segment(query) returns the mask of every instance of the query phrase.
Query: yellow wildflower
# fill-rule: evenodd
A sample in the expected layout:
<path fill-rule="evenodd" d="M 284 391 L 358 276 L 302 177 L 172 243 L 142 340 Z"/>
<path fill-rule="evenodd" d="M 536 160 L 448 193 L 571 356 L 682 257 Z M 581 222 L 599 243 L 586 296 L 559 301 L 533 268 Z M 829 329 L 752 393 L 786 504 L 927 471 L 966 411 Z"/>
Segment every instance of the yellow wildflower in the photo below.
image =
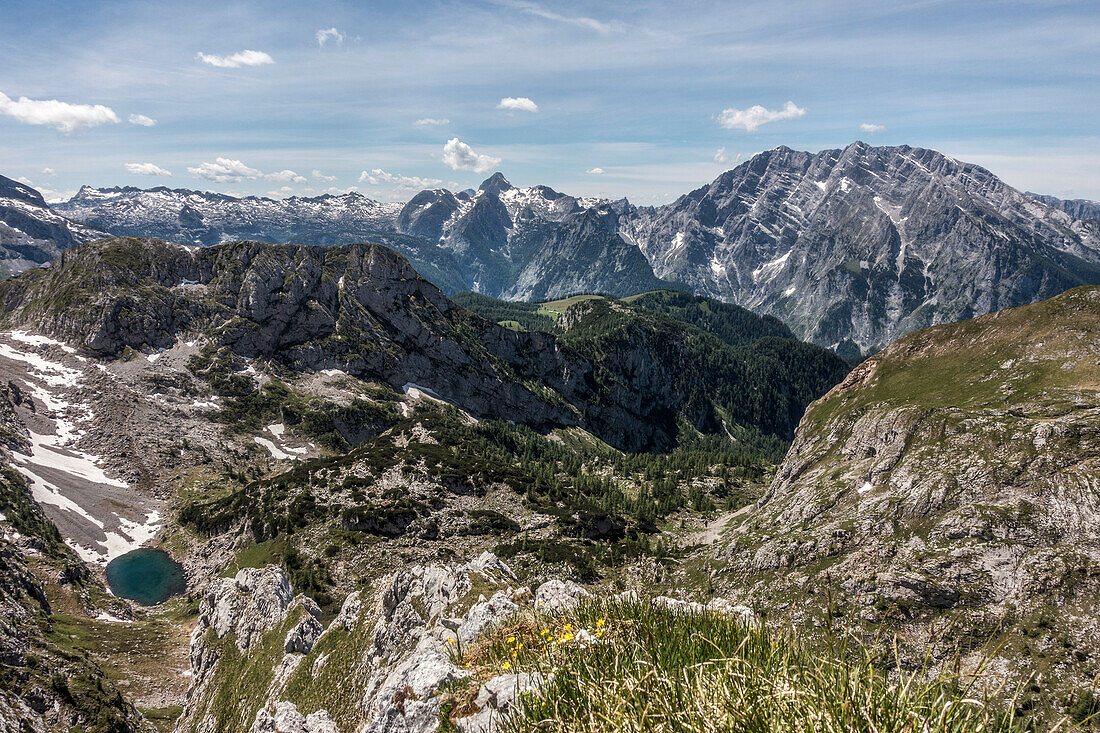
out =
<path fill-rule="evenodd" d="M 503 662 L 502 669 L 507 670 L 511 667 L 510 663 L 506 661 L 507 662 Z"/>
<path fill-rule="evenodd" d="M 515 638 L 514 636 L 510 636 L 507 640 L 508 643 L 513 643 L 515 642 Z"/>

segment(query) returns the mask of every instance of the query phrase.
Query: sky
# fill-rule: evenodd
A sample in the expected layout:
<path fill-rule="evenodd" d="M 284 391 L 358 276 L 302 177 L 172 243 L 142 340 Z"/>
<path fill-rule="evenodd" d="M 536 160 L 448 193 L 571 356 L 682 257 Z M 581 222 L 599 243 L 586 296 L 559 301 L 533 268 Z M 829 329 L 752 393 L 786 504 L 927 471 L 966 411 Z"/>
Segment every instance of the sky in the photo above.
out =
<path fill-rule="evenodd" d="M 813 152 L 854 142 L 928 147 L 986 167 L 1018 189 L 1100 201 L 1100 2 L 893 2 L 850 0 L 827 2 L 552 2 L 540 0 L 478 0 L 375 2 L 133 2 L 0 0 L 0 174 L 28 182 L 54 200 L 70 197 L 81 185 L 189 188 L 280 197 L 356 190 L 379 201 L 406 200 L 422 187 L 472 188 L 497 169 L 516 185 L 544 184 L 569 194 L 629 198 L 637 204 L 662 204 L 706 183 L 759 151 L 782 145 Z"/>

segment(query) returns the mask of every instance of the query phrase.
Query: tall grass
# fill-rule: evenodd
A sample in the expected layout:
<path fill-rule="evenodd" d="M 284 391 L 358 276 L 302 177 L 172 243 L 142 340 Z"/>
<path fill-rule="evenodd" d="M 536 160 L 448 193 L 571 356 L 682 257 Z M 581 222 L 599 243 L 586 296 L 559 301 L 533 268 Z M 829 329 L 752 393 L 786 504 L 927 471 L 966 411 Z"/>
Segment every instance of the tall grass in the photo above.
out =
<path fill-rule="evenodd" d="M 537 692 L 526 693 L 524 708 L 504 723 L 509 731 L 634 732 L 700 733 L 712 731 L 839 732 L 975 732 L 1019 730 L 1023 727 L 1005 698 L 1013 698 L 1011 689 L 992 699 L 978 692 L 981 686 L 975 676 L 889 671 L 874 663 L 876 649 L 833 648 L 815 652 L 799 642 L 790 630 L 758 630 L 716 613 L 681 615 L 645 602 L 592 601 L 566 614 L 549 617 L 531 613 L 522 615 L 459 656 L 473 673 L 473 681 L 512 671 L 540 672 L 549 679 Z M 470 711 L 459 695 L 450 709 Z M 466 695 L 475 694 L 477 685 L 470 682 Z"/>

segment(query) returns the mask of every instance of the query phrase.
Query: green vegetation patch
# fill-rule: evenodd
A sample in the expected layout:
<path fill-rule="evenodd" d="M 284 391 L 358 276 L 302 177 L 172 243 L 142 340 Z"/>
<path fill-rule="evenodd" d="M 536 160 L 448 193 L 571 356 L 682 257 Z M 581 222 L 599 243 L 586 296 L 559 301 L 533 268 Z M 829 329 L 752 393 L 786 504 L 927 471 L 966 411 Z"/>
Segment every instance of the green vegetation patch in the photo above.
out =
<path fill-rule="evenodd" d="M 676 614 L 646 602 L 619 602 L 595 600 L 562 615 L 546 616 L 529 612 L 493 632 L 456 658 L 472 675 L 444 693 L 442 728 L 453 731 L 456 718 L 471 711 L 470 703 L 481 682 L 502 673 L 537 672 L 548 680 L 540 690 L 525 693 L 523 711 L 505 722 L 505 729 L 611 733 L 659 730 L 680 733 L 707 731 L 1018 731 L 1014 712 L 995 698 L 1013 697 L 1012 689 L 995 696 L 980 693 L 980 677 L 885 669 L 875 663 L 878 651 L 840 643 L 825 650 L 805 648 L 790 630 L 757 629 L 715 612 L 692 615 Z"/>

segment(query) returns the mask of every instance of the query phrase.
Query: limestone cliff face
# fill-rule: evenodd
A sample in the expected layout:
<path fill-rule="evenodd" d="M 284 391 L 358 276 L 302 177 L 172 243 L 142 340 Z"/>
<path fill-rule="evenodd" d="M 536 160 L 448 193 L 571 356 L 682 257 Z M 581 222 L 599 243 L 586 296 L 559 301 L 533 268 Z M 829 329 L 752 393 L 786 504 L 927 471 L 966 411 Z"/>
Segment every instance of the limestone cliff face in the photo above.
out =
<path fill-rule="evenodd" d="M 296 372 L 338 369 L 364 380 L 385 383 L 398 390 L 409 384 L 424 387 L 475 416 L 519 420 L 534 428 L 581 425 L 624 450 L 671 446 L 675 427 L 652 422 L 629 393 L 609 402 L 597 393 L 593 365 L 545 333 L 516 332 L 488 322 L 455 305 L 415 271 L 401 255 L 381 245 L 305 246 L 236 242 L 202 249 L 147 239 L 122 238 L 95 242 L 68 252 L 51 267 L 5 281 L 0 287 L 0 325 L 50 334 L 99 357 L 116 358 L 127 348 L 147 351 L 171 347 L 179 341 L 197 339 L 228 348 L 241 357 L 273 360 Z"/>
<path fill-rule="evenodd" d="M 1006 614 L 1018 619 L 1040 614 L 1055 615 L 1068 644 L 1095 645 L 1096 619 L 1088 610 L 1100 597 L 1100 424 L 1100 288 L 1079 288 L 1048 301 L 912 334 L 866 362 L 808 410 L 785 461 L 757 509 L 732 536 L 726 555 L 736 572 L 765 582 L 770 597 L 790 600 L 834 583 L 862 619 L 906 622 L 934 616 L 937 610 L 950 609 L 977 624 L 980 634 L 992 634 Z M 1063 674 L 1082 673 L 1072 654 L 1067 656 Z"/>
<path fill-rule="evenodd" d="M 621 228 L 643 250 L 657 276 L 684 284 L 697 293 L 730 301 L 781 318 L 804 340 L 841 349 L 873 351 L 914 330 L 1049 298 L 1074 286 L 1100 283 L 1100 228 L 1011 188 L 989 171 L 929 149 L 900 146 L 875 147 L 858 141 L 844 148 L 810 153 L 781 147 L 761 153 L 673 203 L 624 217 Z"/>
<path fill-rule="evenodd" d="M 276 567 L 242 570 L 234 579 L 215 580 L 205 592 L 192 642 L 193 683 L 187 706 L 177 725 L 177 731 L 249 731 L 259 733 L 331 733 L 336 731 L 425 732 L 438 729 L 442 688 L 470 674 L 453 663 L 451 645 L 473 643 L 484 632 L 536 599 L 528 588 L 516 587 L 509 567 L 488 552 L 466 564 L 445 566 L 411 566 L 384 577 L 371 597 L 359 590 L 348 595 L 338 615 L 325 628 L 319 623 L 320 613 L 308 598 L 293 595 L 284 572 Z M 487 696 L 460 726 L 463 730 L 488 731 L 491 720 L 513 703 L 517 689 L 536 682 L 507 675 L 490 682 L 509 694 Z M 584 591 L 574 584 L 557 582 L 540 589 L 540 600 L 559 610 L 576 603 Z"/>

